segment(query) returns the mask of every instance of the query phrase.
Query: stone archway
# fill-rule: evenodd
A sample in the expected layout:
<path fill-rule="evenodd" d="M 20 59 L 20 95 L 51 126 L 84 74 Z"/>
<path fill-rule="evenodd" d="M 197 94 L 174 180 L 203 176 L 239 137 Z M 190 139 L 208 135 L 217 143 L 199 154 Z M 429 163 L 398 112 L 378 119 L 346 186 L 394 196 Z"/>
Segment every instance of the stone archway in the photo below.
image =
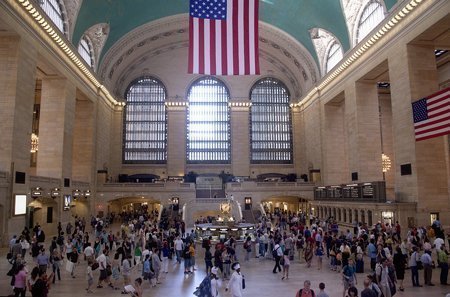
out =
<path fill-rule="evenodd" d="M 57 227 L 59 216 L 59 210 L 58 203 L 54 199 L 46 197 L 40 197 L 42 198 L 35 199 L 28 204 L 29 214 L 28 218 L 30 219 L 28 223 L 30 228 L 33 228 L 38 223 L 44 231 L 47 236 L 53 235 L 57 235 Z"/>

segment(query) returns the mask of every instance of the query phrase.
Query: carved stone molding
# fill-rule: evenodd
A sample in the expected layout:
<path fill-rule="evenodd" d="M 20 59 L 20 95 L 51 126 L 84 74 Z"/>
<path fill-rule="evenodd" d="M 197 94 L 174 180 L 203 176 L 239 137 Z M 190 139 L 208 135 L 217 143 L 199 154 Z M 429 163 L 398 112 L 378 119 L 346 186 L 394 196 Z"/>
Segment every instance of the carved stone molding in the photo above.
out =
<path fill-rule="evenodd" d="M 69 29 L 68 32 L 71 40 L 73 35 L 74 29 L 79 11 L 82 4 L 83 0 L 64 0 L 64 6 L 66 11 L 67 21 Z"/>

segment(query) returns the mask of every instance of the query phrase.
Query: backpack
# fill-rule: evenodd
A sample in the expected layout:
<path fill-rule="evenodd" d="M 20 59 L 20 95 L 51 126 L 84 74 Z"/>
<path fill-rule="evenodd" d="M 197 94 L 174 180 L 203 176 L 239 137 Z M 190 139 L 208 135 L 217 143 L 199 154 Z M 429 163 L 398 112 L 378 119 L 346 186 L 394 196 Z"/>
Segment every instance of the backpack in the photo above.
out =
<path fill-rule="evenodd" d="M 275 259 L 278 255 L 277 251 L 279 247 L 277 248 L 272 250 L 272 255 Z"/>
<path fill-rule="evenodd" d="M 59 236 L 56 242 L 59 246 L 63 245 L 64 244 L 64 240 L 62 236 Z"/>

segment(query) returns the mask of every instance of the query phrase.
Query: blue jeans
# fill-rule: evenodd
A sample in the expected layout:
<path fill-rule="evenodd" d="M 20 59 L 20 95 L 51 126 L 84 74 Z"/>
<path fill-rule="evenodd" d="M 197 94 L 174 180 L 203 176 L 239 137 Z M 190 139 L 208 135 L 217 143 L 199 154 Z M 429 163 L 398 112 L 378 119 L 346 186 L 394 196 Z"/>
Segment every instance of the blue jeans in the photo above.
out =
<path fill-rule="evenodd" d="M 412 266 L 410 267 L 411 269 L 411 274 L 412 282 L 413 286 L 419 286 L 419 277 L 418 270 L 417 266 Z"/>
<path fill-rule="evenodd" d="M 449 269 L 448 263 L 441 263 L 440 265 L 441 269 L 440 278 L 440 283 L 443 284 L 447 284 L 448 273 L 448 269 Z"/>
<path fill-rule="evenodd" d="M 178 263 L 181 263 L 181 256 L 182 250 L 176 250 L 176 259 Z"/>

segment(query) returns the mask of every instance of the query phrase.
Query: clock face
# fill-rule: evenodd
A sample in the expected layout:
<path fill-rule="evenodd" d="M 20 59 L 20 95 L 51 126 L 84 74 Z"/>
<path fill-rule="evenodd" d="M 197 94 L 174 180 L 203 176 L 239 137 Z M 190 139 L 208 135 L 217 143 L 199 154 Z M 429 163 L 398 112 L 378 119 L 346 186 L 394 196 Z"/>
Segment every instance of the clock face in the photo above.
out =
<path fill-rule="evenodd" d="M 221 211 L 224 213 L 229 213 L 231 209 L 231 205 L 227 203 L 223 203 L 222 205 L 221 203 Z"/>

